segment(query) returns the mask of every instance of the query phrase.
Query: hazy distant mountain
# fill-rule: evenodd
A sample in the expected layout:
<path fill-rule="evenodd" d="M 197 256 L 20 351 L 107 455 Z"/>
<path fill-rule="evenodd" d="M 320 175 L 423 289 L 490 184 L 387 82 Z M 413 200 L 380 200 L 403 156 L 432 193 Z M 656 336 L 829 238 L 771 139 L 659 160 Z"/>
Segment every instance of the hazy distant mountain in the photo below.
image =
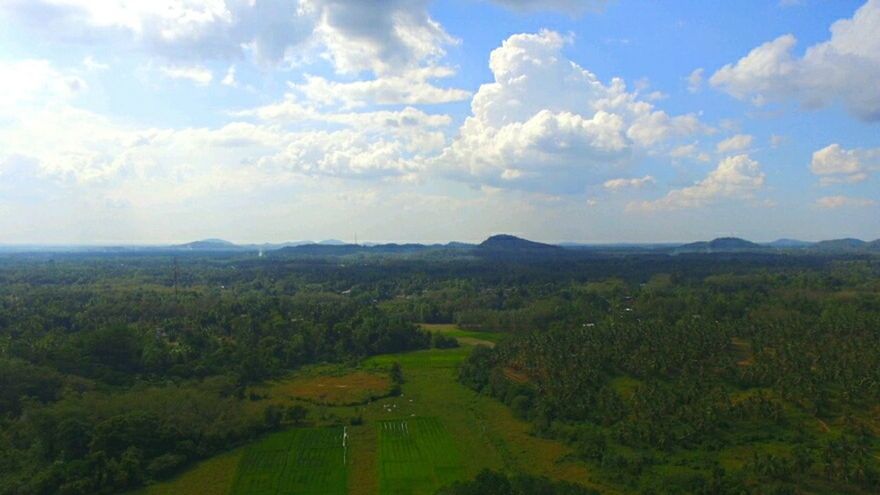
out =
<path fill-rule="evenodd" d="M 381 244 L 337 244 L 314 243 L 302 245 L 287 247 L 278 250 L 277 253 L 283 255 L 336 256 L 343 256 L 357 254 L 402 254 L 413 253 L 435 249 L 440 249 L 440 246 L 428 246 L 421 244 L 410 243 L 406 244 L 389 243 Z"/>
<path fill-rule="evenodd" d="M 821 241 L 812 246 L 817 250 L 824 251 L 845 251 L 849 252 L 854 251 L 861 251 L 869 249 L 869 243 L 859 239 L 851 238 L 845 238 L 841 239 L 837 239 Z"/>
<path fill-rule="evenodd" d="M 481 243 L 477 246 L 477 252 L 484 254 L 498 254 L 502 255 L 529 254 L 545 254 L 561 252 L 565 249 L 558 246 L 523 239 L 512 235 L 501 234 L 492 236 Z"/>
<path fill-rule="evenodd" d="M 457 241 L 451 241 L 442 246 L 452 249 L 471 249 L 476 247 L 476 245 Z"/>
<path fill-rule="evenodd" d="M 324 240 L 317 242 L 318 245 L 327 246 L 340 246 L 347 245 L 347 243 L 343 241 L 335 239 L 326 239 L 328 240 Z"/>
<path fill-rule="evenodd" d="M 708 253 L 731 252 L 739 252 L 762 251 L 766 250 L 767 248 L 758 244 L 740 238 L 730 237 L 718 238 L 709 241 L 703 241 L 686 244 L 679 247 L 674 250 L 677 253 Z"/>
<path fill-rule="evenodd" d="M 171 247 L 177 249 L 200 250 L 237 250 L 243 248 L 229 241 L 221 239 L 205 239 L 177 245 Z"/>
<path fill-rule="evenodd" d="M 767 246 L 777 248 L 803 248 L 811 246 L 815 244 L 814 242 L 803 241 L 795 239 L 782 238 L 765 244 Z"/>

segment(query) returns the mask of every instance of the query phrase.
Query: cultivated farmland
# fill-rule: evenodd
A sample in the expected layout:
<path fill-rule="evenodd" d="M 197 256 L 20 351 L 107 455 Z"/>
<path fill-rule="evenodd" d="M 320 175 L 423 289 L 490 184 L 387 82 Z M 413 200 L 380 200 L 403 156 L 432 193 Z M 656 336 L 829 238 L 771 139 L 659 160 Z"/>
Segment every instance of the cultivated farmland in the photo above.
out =
<path fill-rule="evenodd" d="M 269 436 L 264 440 L 252 446 L 245 452 L 238 469 L 238 474 L 232 491 L 233 495 L 272 495 L 304 493 L 319 495 L 344 495 L 347 489 L 345 431 L 343 427 L 296 429 Z"/>
<path fill-rule="evenodd" d="M 450 436 L 440 421 L 435 418 L 413 418 L 402 420 L 382 421 L 378 423 L 380 446 L 380 494 L 391 495 L 433 493 L 440 487 L 459 478 L 461 474 L 460 457 Z"/>

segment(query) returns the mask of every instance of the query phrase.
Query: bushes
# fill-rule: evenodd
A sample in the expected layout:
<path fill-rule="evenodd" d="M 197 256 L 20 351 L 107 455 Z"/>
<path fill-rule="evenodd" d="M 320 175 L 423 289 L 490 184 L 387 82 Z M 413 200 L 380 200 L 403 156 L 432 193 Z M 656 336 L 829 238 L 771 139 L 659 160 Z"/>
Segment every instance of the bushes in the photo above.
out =
<path fill-rule="evenodd" d="M 0 416 L 7 414 L 17 415 L 20 411 L 23 397 L 31 397 L 43 402 L 55 400 L 62 386 L 62 377 L 59 373 L 52 369 L 40 366 L 36 366 L 21 359 L 0 359 Z"/>
<path fill-rule="evenodd" d="M 399 362 L 394 362 L 391 366 L 389 371 L 389 375 L 392 382 L 392 386 L 390 390 L 390 396 L 400 396 L 402 389 L 402 385 L 404 382 L 404 378 L 401 366 Z"/>
<path fill-rule="evenodd" d="M 172 474 L 187 462 L 187 457 L 184 455 L 171 453 L 167 453 L 159 456 L 150 461 L 146 469 L 147 474 L 154 479 L 160 479 L 168 476 Z"/>
<path fill-rule="evenodd" d="M 443 349 L 454 348 L 459 347 L 458 341 L 453 337 L 449 336 L 439 333 L 433 333 L 431 338 L 432 348 Z"/>
<path fill-rule="evenodd" d="M 523 474 L 516 474 L 511 476 L 488 470 L 483 470 L 473 481 L 457 482 L 438 491 L 436 495 L 598 495 L 599 492 L 566 482 L 555 482 L 543 477 L 539 477 Z"/>

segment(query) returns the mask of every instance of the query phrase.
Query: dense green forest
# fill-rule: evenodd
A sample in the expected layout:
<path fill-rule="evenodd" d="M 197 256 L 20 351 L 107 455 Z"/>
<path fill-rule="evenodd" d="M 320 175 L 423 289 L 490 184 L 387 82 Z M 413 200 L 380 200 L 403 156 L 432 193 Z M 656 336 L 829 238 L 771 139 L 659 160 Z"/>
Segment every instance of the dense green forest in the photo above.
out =
<path fill-rule="evenodd" d="M 586 318 L 554 321 L 543 327 L 537 325 L 492 349 L 478 349 L 460 370 L 460 380 L 470 387 L 497 397 L 534 424 L 536 433 L 562 439 L 575 447 L 580 456 L 595 463 L 611 479 L 636 491 L 688 493 L 791 493 L 828 492 L 875 493 L 880 487 L 877 452 L 880 405 L 880 289 L 876 261 L 835 262 L 822 270 L 796 273 L 766 269 L 746 274 L 718 274 L 690 282 L 669 274 L 656 274 L 636 288 L 617 287 L 624 294 L 618 307 L 602 315 L 593 312 Z M 723 467 L 724 453 L 739 447 L 752 450 L 752 458 L 737 470 Z M 659 479 L 647 468 L 660 465 L 689 467 Z"/>
<path fill-rule="evenodd" d="M 416 323 L 454 323 L 463 328 L 504 334 L 497 348 L 477 347 L 457 373 L 462 384 L 500 400 L 533 425 L 533 434 L 565 441 L 608 482 L 625 491 L 649 493 L 875 493 L 880 490 L 878 462 L 880 423 L 880 259 L 868 255 L 756 254 L 727 255 L 585 254 L 575 257 L 514 259 L 371 256 L 258 258 L 244 254 L 184 255 L 11 255 L 0 259 L 0 494 L 114 493 L 174 474 L 191 463 L 290 424 L 297 414 L 262 405 L 257 415 L 246 387 L 314 363 L 356 363 L 369 356 L 456 344 L 450 339 L 426 334 Z M 479 486 L 505 484 L 515 493 L 590 493 L 579 488 L 511 474 L 486 473 L 473 482 L 454 485 L 443 493 L 493 493 Z M 731 449 L 745 449 L 753 455 L 743 466 L 725 460 Z"/>

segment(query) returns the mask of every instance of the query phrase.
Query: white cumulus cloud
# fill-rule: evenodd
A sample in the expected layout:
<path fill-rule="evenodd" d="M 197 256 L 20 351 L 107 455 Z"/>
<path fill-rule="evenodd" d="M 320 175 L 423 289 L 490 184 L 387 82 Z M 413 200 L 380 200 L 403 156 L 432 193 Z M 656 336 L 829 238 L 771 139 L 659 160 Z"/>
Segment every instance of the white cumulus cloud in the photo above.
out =
<path fill-rule="evenodd" d="M 430 63 L 444 54 L 444 46 L 456 42 L 427 12 L 429 0 L 204 0 L 7 0 L 0 3 L 0 19 L 36 31 L 46 39 L 67 42 L 71 40 L 112 45 L 128 44 L 170 59 L 186 62 L 209 59 L 233 60 L 247 54 L 264 63 L 276 63 L 283 60 L 298 60 L 315 50 L 332 61 L 340 72 L 372 71 L 378 74 L 397 72 Z"/>
<path fill-rule="evenodd" d="M 810 168 L 814 175 L 820 176 L 820 184 L 825 185 L 840 183 L 857 183 L 868 179 L 870 172 L 880 169 L 880 149 L 860 149 L 848 150 L 835 143 L 814 152 L 812 156 Z"/>
<path fill-rule="evenodd" d="M 702 89 L 704 80 L 704 76 L 705 68 L 696 68 L 687 78 L 687 87 L 689 92 L 693 93 L 697 93 Z"/>
<path fill-rule="evenodd" d="M 373 104 L 432 104 L 466 100 L 472 95 L 469 91 L 453 88 L 439 88 L 429 81 L 433 79 L 448 77 L 455 73 L 451 69 L 442 67 L 427 67 L 408 71 L 404 73 L 375 79 L 346 82 L 333 81 L 319 76 L 307 76 L 305 83 L 292 85 L 301 92 L 308 101 L 322 105 L 339 105 L 345 108 L 353 108 Z"/>
<path fill-rule="evenodd" d="M 752 199 L 755 193 L 763 187 L 765 179 L 765 175 L 761 170 L 760 164 L 747 155 L 743 154 L 724 158 L 715 170 L 710 173 L 707 177 L 691 186 L 670 191 L 665 197 L 652 201 L 635 202 L 628 205 L 628 210 L 669 210 L 701 207 L 725 199 Z"/>
<path fill-rule="evenodd" d="M 582 191 L 587 184 L 601 182 L 639 156 L 660 151 L 681 139 L 707 130 L 695 115 L 671 116 L 628 90 L 623 80 L 613 79 L 610 84 L 603 84 L 594 74 L 565 58 L 561 50 L 569 40 L 556 32 L 543 31 L 533 34 L 518 34 L 510 37 L 491 53 L 489 65 L 495 82 L 481 85 L 471 102 L 472 115 L 467 118 L 453 142 L 438 158 L 429 161 L 428 166 L 456 179 L 485 185 L 515 189 L 539 190 L 550 193 Z"/>
<path fill-rule="evenodd" d="M 624 178 L 612 179 L 604 182 L 603 186 L 607 189 L 614 191 L 630 188 L 638 189 L 654 183 L 656 182 L 652 176 L 648 175 L 640 178 L 629 178 L 631 179 Z"/>
<path fill-rule="evenodd" d="M 0 112 L 16 107 L 20 108 L 29 104 L 38 104 L 42 105 L 55 101 L 65 101 L 87 89 L 87 84 L 83 79 L 77 76 L 63 73 L 54 67 L 49 61 L 40 59 L 24 59 L 26 60 L 8 61 L 0 60 Z"/>
<path fill-rule="evenodd" d="M 752 144 L 754 138 L 752 135 L 744 134 L 737 134 L 721 141 L 715 146 L 718 153 L 725 153 L 740 152 L 748 149 Z"/>
<path fill-rule="evenodd" d="M 213 74 L 211 70 L 200 66 L 164 66 L 159 69 L 162 74 L 171 79 L 182 80 L 187 80 L 195 84 L 202 85 L 207 85 L 211 83 L 213 79 Z"/>
<path fill-rule="evenodd" d="M 865 121 L 878 121 L 880 117 L 880 54 L 880 0 L 869 0 L 849 19 L 840 20 L 831 25 L 831 39 L 809 47 L 801 58 L 793 53 L 797 40 L 792 34 L 784 35 L 757 47 L 736 63 L 724 66 L 710 78 L 711 84 L 740 99 L 749 99 L 757 104 L 775 100 L 796 99 L 804 108 L 818 108 L 839 100 L 855 117 Z"/>

